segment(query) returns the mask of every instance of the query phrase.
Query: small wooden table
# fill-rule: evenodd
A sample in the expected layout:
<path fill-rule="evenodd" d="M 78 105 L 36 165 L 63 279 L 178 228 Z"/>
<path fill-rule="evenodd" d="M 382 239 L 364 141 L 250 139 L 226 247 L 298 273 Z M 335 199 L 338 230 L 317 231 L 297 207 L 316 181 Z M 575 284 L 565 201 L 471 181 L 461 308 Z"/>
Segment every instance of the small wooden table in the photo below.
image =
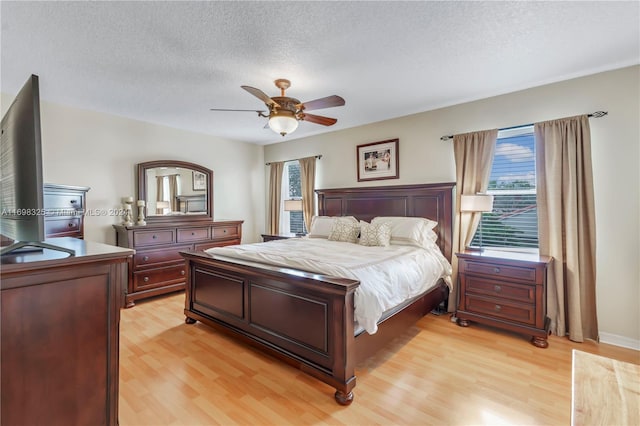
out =
<path fill-rule="evenodd" d="M 572 371 L 572 403 L 571 422 L 572 426 L 583 425 L 640 425 L 640 366 L 580 351 L 573 350 Z"/>
<path fill-rule="evenodd" d="M 264 242 L 265 242 L 284 239 L 294 238 L 298 237 L 296 234 L 292 233 L 285 233 L 281 234 L 261 234 L 262 237 Z"/>

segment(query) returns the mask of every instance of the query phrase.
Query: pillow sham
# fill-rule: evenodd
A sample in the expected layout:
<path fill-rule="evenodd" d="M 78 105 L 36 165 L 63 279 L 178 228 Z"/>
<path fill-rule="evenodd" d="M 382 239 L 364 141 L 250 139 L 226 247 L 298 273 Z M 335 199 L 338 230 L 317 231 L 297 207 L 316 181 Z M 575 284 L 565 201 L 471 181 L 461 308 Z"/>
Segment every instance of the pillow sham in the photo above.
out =
<path fill-rule="evenodd" d="M 336 218 L 329 233 L 328 240 L 333 241 L 356 243 L 360 232 L 360 226 L 358 222 L 354 221 L 349 218 Z"/>
<path fill-rule="evenodd" d="M 389 225 L 391 229 L 391 235 L 390 244 L 399 245 L 409 245 L 421 247 L 430 247 L 437 239 L 437 234 L 432 230 L 437 226 L 437 222 L 421 217 L 376 217 L 370 222 L 373 224 L 385 223 Z"/>
<path fill-rule="evenodd" d="M 356 224 L 359 224 L 355 217 L 351 216 L 337 217 L 339 216 L 312 216 L 311 227 L 307 236 L 310 238 L 328 238 L 334 223 L 338 218 L 343 219 L 349 220 Z"/>
<path fill-rule="evenodd" d="M 380 246 L 385 247 L 389 246 L 391 237 L 391 228 L 388 223 L 384 223 L 370 224 L 364 221 L 360 221 L 360 235 L 359 244 L 365 246 Z"/>

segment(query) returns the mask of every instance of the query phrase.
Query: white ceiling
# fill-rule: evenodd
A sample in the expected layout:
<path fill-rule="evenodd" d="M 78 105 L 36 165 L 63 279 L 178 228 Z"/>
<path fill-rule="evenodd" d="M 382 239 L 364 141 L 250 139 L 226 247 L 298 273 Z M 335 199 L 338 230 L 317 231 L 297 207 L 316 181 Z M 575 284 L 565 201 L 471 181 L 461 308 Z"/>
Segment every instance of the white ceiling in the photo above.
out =
<path fill-rule="evenodd" d="M 331 128 L 304 122 L 286 140 L 348 128 L 571 78 L 640 63 L 640 1 L 614 2 L 462 2 L 456 1 L 370 2 L 0 2 L 0 9 L 2 26 L 1 41 L 0 90 L 14 95 L 32 72 L 40 76 L 41 99 L 48 101 L 222 137 L 262 144 L 281 142 L 282 137 L 263 127 L 267 120 L 249 112 L 210 112 L 209 108 L 264 109 L 264 103 L 240 88 L 241 84 L 256 87 L 273 97 L 279 94 L 272 81 L 284 77 L 293 83 L 286 95 L 306 101 L 334 94 L 344 97 L 347 105 L 313 112 L 339 119 Z"/>

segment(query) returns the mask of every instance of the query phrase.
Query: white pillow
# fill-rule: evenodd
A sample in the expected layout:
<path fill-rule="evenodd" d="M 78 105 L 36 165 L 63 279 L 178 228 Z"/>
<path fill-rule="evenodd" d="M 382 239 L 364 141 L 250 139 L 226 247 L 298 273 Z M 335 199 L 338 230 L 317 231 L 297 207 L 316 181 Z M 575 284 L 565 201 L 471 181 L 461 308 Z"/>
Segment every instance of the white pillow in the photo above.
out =
<path fill-rule="evenodd" d="M 340 217 L 334 216 L 313 216 L 311 223 L 311 229 L 309 230 L 308 237 L 311 238 L 328 238 L 334 223 L 338 218 L 348 219 L 356 224 L 359 224 L 355 217 L 351 216 Z"/>
<path fill-rule="evenodd" d="M 384 223 L 370 224 L 364 221 L 360 221 L 360 237 L 359 244 L 365 246 L 380 246 L 385 247 L 390 244 L 391 234 L 391 228 L 388 223 Z"/>
<path fill-rule="evenodd" d="M 391 238 L 390 243 L 394 245 L 409 245 L 421 247 L 430 247 L 437 238 L 437 236 L 433 230 L 437 224 L 437 222 L 421 217 L 376 217 L 371 221 L 371 225 L 383 223 L 387 223 L 391 229 Z"/>
<path fill-rule="evenodd" d="M 333 224 L 329 235 L 327 240 L 334 241 L 356 243 L 360 232 L 360 226 L 358 222 L 354 221 L 349 218 L 336 218 Z"/>

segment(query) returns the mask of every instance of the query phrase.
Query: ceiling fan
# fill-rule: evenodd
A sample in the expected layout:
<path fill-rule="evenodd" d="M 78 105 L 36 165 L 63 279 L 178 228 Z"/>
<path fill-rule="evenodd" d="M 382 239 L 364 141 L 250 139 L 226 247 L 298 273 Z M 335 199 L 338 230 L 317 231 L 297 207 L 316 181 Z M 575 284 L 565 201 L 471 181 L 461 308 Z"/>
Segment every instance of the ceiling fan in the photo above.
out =
<path fill-rule="evenodd" d="M 285 90 L 290 87 L 290 81 L 285 79 L 278 79 L 274 81 L 277 88 L 281 89 L 281 95 L 276 97 L 270 97 L 259 89 L 248 86 L 240 86 L 244 89 L 264 102 L 268 110 L 224 109 L 211 108 L 211 111 L 249 111 L 258 113 L 258 116 L 268 118 L 269 120 L 266 126 L 283 136 L 296 130 L 299 121 L 306 121 L 326 126 L 330 126 L 336 123 L 337 119 L 313 114 L 309 114 L 305 111 L 320 109 L 345 105 L 345 101 L 342 97 L 335 95 L 325 97 L 302 103 L 296 98 L 285 96 Z"/>

